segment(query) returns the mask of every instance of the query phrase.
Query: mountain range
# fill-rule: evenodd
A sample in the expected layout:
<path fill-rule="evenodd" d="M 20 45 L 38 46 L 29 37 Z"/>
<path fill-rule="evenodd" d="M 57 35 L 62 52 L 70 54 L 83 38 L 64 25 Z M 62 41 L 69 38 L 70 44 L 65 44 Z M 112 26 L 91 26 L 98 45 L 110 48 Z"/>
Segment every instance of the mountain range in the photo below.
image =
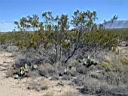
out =
<path fill-rule="evenodd" d="M 124 28 L 128 28 L 128 20 L 118 20 L 116 21 L 103 23 L 103 26 L 107 29 L 117 29 Z"/>

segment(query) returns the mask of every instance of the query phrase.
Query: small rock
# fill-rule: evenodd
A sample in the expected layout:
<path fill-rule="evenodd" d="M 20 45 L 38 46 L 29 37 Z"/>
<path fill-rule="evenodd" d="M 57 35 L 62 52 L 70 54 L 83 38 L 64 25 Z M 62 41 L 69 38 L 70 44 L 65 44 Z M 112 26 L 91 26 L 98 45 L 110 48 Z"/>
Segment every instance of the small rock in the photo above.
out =
<path fill-rule="evenodd" d="M 18 74 L 16 74 L 15 76 L 14 74 L 14 79 L 19 79 L 20 78 Z"/>

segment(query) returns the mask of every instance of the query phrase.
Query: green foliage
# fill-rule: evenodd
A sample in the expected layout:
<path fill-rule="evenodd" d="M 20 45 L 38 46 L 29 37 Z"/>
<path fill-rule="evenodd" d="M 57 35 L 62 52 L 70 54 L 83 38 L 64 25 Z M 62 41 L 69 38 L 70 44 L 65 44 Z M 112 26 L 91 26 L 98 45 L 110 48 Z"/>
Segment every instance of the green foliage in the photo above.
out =
<path fill-rule="evenodd" d="M 65 35 L 66 38 L 62 39 L 64 40 L 61 40 L 61 43 L 59 43 L 60 41 L 57 41 L 57 35 L 61 36 L 60 35 L 58 32 L 40 33 L 41 32 L 18 32 L 2 33 L 0 35 L 0 43 L 3 44 L 8 43 L 6 42 L 11 42 L 15 44 L 21 48 L 27 48 L 34 47 L 38 47 L 37 44 L 42 41 L 48 42 L 45 44 L 48 45 L 57 44 L 55 43 L 62 45 L 63 48 L 68 48 L 78 40 L 76 40 L 78 32 L 76 31 L 68 31 Z M 90 45 L 97 45 L 101 47 L 106 48 L 116 47 L 118 45 L 119 41 L 128 41 L 128 33 L 127 35 L 128 30 L 124 29 L 126 30 L 121 29 L 123 30 L 107 30 L 100 32 L 88 32 L 84 33 L 83 37 L 81 37 L 84 43 L 82 43 L 89 46 Z M 67 42 L 68 41 L 70 42 Z"/>
<path fill-rule="evenodd" d="M 115 33 L 117 32 L 110 32 L 106 30 L 102 32 L 97 32 L 85 33 L 84 36 L 84 42 L 88 45 L 97 45 L 104 48 L 109 48 L 114 47 L 118 45 L 118 36 L 119 38 L 118 34 Z"/>

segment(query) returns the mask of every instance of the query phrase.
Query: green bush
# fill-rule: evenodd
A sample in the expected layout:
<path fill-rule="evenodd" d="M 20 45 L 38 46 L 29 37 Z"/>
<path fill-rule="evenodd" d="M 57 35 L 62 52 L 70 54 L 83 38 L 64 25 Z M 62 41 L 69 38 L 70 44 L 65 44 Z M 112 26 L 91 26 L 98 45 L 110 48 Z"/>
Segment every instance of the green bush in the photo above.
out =
<path fill-rule="evenodd" d="M 79 34 L 75 31 L 68 31 L 65 35 L 66 37 L 60 42 L 57 41 L 57 37 L 56 37 L 58 33 L 56 32 L 43 32 L 45 33 L 37 32 L 18 32 L 2 33 L 0 35 L 0 43 L 3 44 L 8 43 L 6 42 L 11 42 L 15 44 L 20 48 L 22 49 L 23 48 L 27 48 L 34 47 L 34 48 L 38 46 L 37 44 L 40 42 L 44 41 L 51 44 L 57 44 L 55 43 L 61 44 L 61 46 L 65 48 L 69 48 L 72 44 L 76 42 L 77 34 Z M 83 34 L 80 39 L 81 39 L 82 44 L 81 42 L 81 44 L 90 46 L 90 45 L 95 47 L 97 45 L 103 48 L 107 48 L 116 47 L 119 43 L 119 41 L 128 41 L 128 30 L 126 29 L 124 30 L 123 28 L 122 30 L 120 29 L 116 30 L 118 29 L 114 29 L 112 30 L 105 30 L 101 32 L 100 31 L 96 32 L 86 32 L 81 34 Z M 67 44 L 64 40 L 70 40 L 70 43 Z"/>

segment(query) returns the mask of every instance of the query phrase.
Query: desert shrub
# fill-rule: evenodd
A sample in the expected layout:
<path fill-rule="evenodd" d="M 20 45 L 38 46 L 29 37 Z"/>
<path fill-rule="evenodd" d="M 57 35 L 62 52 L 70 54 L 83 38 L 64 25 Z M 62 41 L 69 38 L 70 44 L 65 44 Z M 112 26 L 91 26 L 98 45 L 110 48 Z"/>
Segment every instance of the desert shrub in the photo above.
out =
<path fill-rule="evenodd" d="M 85 35 L 84 40 L 86 44 L 87 42 L 87 45 L 95 46 L 93 47 L 99 46 L 103 48 L 110 48 L 114 46 L 117 46 L 118 45 L 117 38 L 118 38 L 116 34 L 108 31 L 104 31 L 102 32 L 95 32 L 85 33 Z"/>
<path fill-rule="evenodd" d="M 108 84 L 116 85 L 117 86 L 121 86 L 122 84 L 126 84 L 127 85 L 128 84 L 127 80 L 128 78 L 127 73 L 127 69 L 128 67 L 126 65 L 118 64 L 110 64 L 104 63 L 106 64 L 101 64 L 97 66 L 102 69 L 103 69 L 103 72 L 100 73 L 102 73 L 102 77 L 100 78 L 104 78 L 105 81 L 109 83 Z"/>
<path fill-rule="evenodd" d="M 16 46 L 8 46 L 6 49 L 6 51 L 11 52 L 18 52 L 19 50 L 20 49 Z"/>
<path fill-rule="evenodd" d="M 37 47 L 40 42 L 45 41 L 50 42 L 46 44 L 49 44 L 51 42 L 53 44 L 57 43 L 56 39 L 57 39 L 56 37 L 58 33 L 56 32 L 43 33 L 39 32 L 11 32 L 9 33 L 1 33 L 0 36 L 0 43 L 12 42 L 18 46 L 18 47 L 23 48 L 28 48 L 35 47 L 33 48 Z M 111 48 L 113 46 L 117 46 L 119 42 L 118 43 L 118 38 L 121 41 L 128 41 L 127 30 L 123 30 L 124 29 L 120 30 L 108 30 L 96 32 L 83 33 L 85 34 L 81 37 L 81 40 L 84 40 L 80 42 L 82 43 L 80 44 L 84 44 L 88 46 L 91 45 L 95 46 L 97 45 L 101 47 L 107 47 Z M 61 42 L 63 48 L 70 48 L 73 44 L 74 43 L 76 42 L 77 31 L 70 31 L 65 34 L 66 38 L 64 38 L 70 41 L 70 43 L 67 43 L 62 40 L 64 42 Z"/>
<path fill-rule="evenodd" d="M 43 64 L 39 66 L 38 71 L 39 69 L 39 74 L 42 76 L 46 77 L 55 75 L 56 73 L 55 74 L 55 69 L 52 65 L 48 64 Z"/>
<path fill-rule="evenodd" d="M 107 90 L 111 89 L 111 86 L 105 82 L 104 81 L 100 81 L 96 79 L 88 77 L 84 80 L 84 82 L 85 80 L 84 85 L 81 89 L 80 87 L 80 92 L 83 94 L 87 94 L 92 95 L 96 94 L 100 96 L 101 95 L 105 94 Z"/>
<path fill-rule="evenodd" d="M 121 63 L 125 65 L 128 65 L 128 58 L 126 57 L 121 59 Z"/>
<path fill-rule="evenodd" d="M 38 91 L 47 90 L 48 89 L 48 85 L 44 84 L 42 84 L 38 81 L 39 82 L 33 82 L 29 83 L 28 87 L 26 87 L 30 90 L 33 90 Z"/>
<path fill-rule="evenodd" d="M 111 69 L 112 68 L 112 64 L 108 63 L 104 63 L 104 64 L 97 65 L 100 67 L 107 70 L 107 69 Z"/>

